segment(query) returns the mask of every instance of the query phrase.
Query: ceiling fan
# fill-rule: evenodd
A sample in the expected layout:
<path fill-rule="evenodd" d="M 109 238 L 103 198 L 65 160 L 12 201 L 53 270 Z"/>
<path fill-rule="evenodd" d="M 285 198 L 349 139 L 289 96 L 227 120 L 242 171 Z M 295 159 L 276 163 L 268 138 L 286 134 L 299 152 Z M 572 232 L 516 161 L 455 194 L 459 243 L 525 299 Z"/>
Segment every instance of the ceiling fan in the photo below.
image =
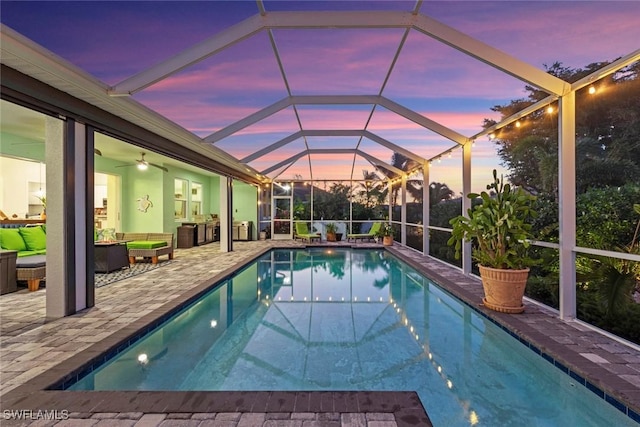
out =
<path fill-rule="evenodd" d="M 168 169 L 166 167 L 152 163 L 149 162 L 145 160 L 145 153 L 141 151 L 141 158 L 136 160 L 136 163 L 134 163 L 127 165 L 120 165 L 115 167 L 118 167 L 137 166 L 138 169 L 142 171 L 147 170 L 148 166 L 152 166 L 160 169 L 164 171 L 164 172 L 168 172 Z"/>

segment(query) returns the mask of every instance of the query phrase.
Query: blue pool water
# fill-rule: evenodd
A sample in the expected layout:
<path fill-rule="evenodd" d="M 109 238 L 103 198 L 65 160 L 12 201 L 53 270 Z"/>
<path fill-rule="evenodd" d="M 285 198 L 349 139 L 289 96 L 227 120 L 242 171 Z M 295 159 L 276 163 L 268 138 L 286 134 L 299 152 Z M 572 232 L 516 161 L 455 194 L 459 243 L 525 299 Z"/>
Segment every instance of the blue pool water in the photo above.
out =
<path fill-rule="evenodd" d="M 73 390 L 416 390 L 435 426 L 521 426 L 573 426 L 636 425 L 633 421 L 526 347 L 517 340 L 402 262 L 383 250 L 310 249 L 306 250 L 276 250 L 266 254 L 123 352 L 69 388 Z"/>

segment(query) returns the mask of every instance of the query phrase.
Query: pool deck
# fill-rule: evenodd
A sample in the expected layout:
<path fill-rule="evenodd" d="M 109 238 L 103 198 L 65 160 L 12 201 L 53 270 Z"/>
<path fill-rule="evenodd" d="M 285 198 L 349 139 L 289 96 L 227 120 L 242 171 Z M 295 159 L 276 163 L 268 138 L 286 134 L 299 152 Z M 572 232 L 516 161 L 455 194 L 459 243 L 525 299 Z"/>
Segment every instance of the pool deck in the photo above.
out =
<path fill-rule="evenodd" d="M 96 306 L 75 315 L 49 322 L 45 321 L 45 289 L 32 293 L 25 290 L 0 296 L 0 397 L 3 410 L 57 410 L 57 420 L 37 419 L 37 412 L 20 412 L 21 416 L 34 417 L 26 420 L 8 420 L 2 415 L 1 425 L 120 426 L 282 426 L 286 427 L 347 426 L 385 427 L 431 425 L 415 392 L 88 392 L 42 391 L 48 386 L 69 375 L 96 356 L 126 340 L 144 325 L 152 325 L 175 307 L 184 304 L 207 289 L 211 284 L 273 247 L 300 247 L 303 243 L 291 241 L 255 241 L 251 242 L 234 242 L 234 252 L 221 253 L 217 244 L 177 250 L 174 261 L 154 270 L 96 289 Z M 513 334 L 517 334 L 525 344 L 606 400 L 625 411 L 633 419 L 640 422 L 640 351 L 598 333 L 579 322 L 561 322 L 554 312 L 532 303 L 525 303 L 525 313 L 516 315 L 493 312 L 481 306 L 482 286 L 477 278 L 463 276 L 459 270 L 395 244 L 389 250 L 432 278 L 446 289 Z M 372 246 L 360 243 L 352 246 Z"/>

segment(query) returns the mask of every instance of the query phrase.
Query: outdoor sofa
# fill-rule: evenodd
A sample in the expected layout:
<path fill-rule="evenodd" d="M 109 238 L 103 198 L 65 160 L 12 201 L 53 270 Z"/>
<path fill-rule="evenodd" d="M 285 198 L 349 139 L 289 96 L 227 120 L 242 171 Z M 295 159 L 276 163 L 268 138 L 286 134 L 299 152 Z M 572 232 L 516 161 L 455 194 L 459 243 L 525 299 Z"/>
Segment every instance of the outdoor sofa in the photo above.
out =
<path fill-rule="evenodd" d="M 168 255 L 169 260 L 173 259 L 174 247 L 174 235 L 171 233 L 116 233 L 116 239 L 126 241 L 128 255 L 130 264 L 135 264 L 137 258 L 150 258 L 153 264 L 158 264 L 158 256 Z"/>
<path fill-rule="evenodd" d="M 15 263 L 16 271 L 16 279 L 20 281 L 26 281 L 29 291 L 35 291 L 39 289 L 40 283 L 46 277 L 46 230 L 45 226 L 37 225 L 37 226 L 14 228 L 0 228 L 0 247 L 5 250 L 12 251 L 16 251 L 16 259 Z"/>

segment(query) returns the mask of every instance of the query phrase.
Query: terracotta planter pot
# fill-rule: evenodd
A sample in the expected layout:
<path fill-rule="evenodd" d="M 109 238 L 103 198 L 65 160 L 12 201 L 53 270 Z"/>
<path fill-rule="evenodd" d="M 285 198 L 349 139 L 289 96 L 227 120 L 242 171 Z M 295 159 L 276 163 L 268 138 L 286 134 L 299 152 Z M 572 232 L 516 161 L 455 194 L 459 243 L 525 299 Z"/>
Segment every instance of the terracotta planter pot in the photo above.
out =
<path fill-rule="evenodd" d="M 384 236 L 383 239 L 383 245 L 388 246 L 392 246 L 394 241 L 393 236 Z"/>
<path fill-rule="evenodd" d="M 501 269 L 490 268 L 479 265 L 485 296 L 483 300 L 484 305 L 489 308 L 496 311 L 508 313 L 520 313 L 524 311 L 523 298 L 529 272 L 529 268 L 521 270 Z"/>
<path fill-rule="evenodd" d="M 329 233 L 329 231 L 326 235 L 326 237 L 327 241 L 331 242 L 335 242 L 336 240 L 336 233 Z"/>

